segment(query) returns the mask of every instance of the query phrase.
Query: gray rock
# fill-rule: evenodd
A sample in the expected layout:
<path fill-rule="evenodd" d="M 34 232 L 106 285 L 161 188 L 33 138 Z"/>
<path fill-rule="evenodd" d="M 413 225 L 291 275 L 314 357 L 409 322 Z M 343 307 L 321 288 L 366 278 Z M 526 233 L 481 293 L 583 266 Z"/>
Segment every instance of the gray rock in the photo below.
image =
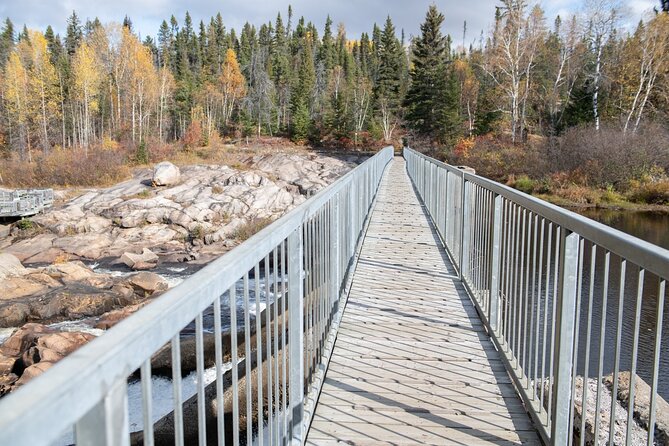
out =
<path fill-rule="evenodd" d="M 151 269 L 156 267 L 158 263 L 159 257 L 148 248 L 144 248 L 141 254 L 136 254 L 131 252 L 127 252 L 123 254 L 120 258 L 121 262 L 125 263 L 128 267 L 134 270 L 142 270 Z"/>
<path fill-rule="evenodd" d="M 180 172 L 179 168 L 169 162 L 165 161 L 156 165 L 154 168 L 152 180 L 153 184 L 159 186 L 168 186 L 175 185 L 179 182 L 180 178 Z"/>
<path fill-rule="evenodd" d="M 154 273 L 146 272 L 141 272 L 130 277 L 129 283 L 139 291 L 142 292 L 147 292 L 151 294 L 160 291 L 167 290 L 168 284 L 162 277 Z"/>
<path fill-rule="evenodd" d="M 27 259 L 45 251 L 51 248 L 54 241 L 57 237 L 52 234 L 40 234 L 32 238 L 23 240 L 8 247 L 5 251 L 13 254 L 22 262 Z"/>
<path fill-rule="evenodd" d="M 25 268 L 16 256 L 10 253 L 0 253 L 0 281 L 6 277 L 11 276 L 21 276 L 27 273 Z"/>

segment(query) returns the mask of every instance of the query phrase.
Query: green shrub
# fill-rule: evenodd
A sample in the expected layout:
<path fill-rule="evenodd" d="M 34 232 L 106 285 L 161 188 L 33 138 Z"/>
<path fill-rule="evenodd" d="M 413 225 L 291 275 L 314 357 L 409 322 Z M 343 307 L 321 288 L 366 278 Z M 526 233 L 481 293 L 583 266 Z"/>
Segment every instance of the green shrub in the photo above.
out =
<path fill-rule="evenodd" d="M 20 230 L 25 231 L 33 229 L 36 225 L 29 219 L 22 219 L 16 223 L 16 225 Z"/>
<path fill-rule="evenodd" d="M 537 182 L 526 175 L 522 175 L 517 178 L 513 184 L 514 188 L 523 192 L 530 194 L 534 192 Z"/>
<path fill-rule="evenodd" d="M 136 156 L 136 162 L 139 164 L 148 164 L 149 162 L 149 154 L 144 140 L 142 140 L 139 145 L 137 149 Z"/>

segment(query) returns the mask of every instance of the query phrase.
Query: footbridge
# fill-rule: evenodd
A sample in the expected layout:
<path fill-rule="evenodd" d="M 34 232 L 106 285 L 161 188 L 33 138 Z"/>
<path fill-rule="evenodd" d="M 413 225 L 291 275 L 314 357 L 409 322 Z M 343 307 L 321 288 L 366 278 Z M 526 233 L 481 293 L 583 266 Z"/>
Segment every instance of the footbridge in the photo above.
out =
<path fill-rule="evenodd" d="M 648 444 L 662 442 L 665 402 L 661 395 L 667 384 L 661 371 L 667 355 L 663 340 L 667 330 L 664 305 L 669 267 L 669 252 L 492 181 L 445 164 L 407 148 L 399 158 L 388 147 L 279 220 L 0 401 L 0 445 L 109 445 L 152 444 L 310 445 Z"/>

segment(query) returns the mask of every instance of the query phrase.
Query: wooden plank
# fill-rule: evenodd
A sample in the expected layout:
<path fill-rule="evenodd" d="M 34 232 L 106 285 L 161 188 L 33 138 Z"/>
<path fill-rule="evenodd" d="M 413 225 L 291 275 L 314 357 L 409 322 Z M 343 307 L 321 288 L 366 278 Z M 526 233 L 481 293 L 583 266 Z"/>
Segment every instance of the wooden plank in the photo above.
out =
<path fill-rule="evenodd" d="M 497 351 L 490 340 L 472 302 L 465 292 L 414 192 L 400 160 L 395 160 L 383 179 L 377 203 L 363 244 L 349 297 L 306 444 L 404 445 L 423 444 L 445 445 L 450 444 L 541 444 L 532 424 Z"/>

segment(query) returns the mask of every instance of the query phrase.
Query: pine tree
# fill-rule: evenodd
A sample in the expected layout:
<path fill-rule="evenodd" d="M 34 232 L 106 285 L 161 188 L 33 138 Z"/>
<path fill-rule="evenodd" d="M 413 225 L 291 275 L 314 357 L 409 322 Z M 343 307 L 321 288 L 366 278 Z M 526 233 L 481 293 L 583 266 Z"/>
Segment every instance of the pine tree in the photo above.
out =
<path fill-rule="evenodd" d="M 71 58 L 74 54 L 79 46 L 83 38 L 83 33 L 80 20 L 75 11 L 73 11 L 71 16 L 67 19 L 67 26 L 65 40 L 65 45 L 67 52 L 68 56 Z"/>
<path fill-rule="evenodd" d="M 297 79 L 297 83 L 293 89 L 293 101 L 292 105 L 293 113 L 293 119 L 291 133 L 291 137 L 294 141 L 301 142 L 305 141 L 309 136 L 311 132 L 311 117 L 310 113 L 312 92 L 315 84 L 315 80 L 314 57 L 310 39 L 303 39 L 304 46 L 300 55 L 300 66 Z"/>
<path fill-rule="evenodd" d="M 444 124 L 449 114 L 447 109 L 450 105 L 447 96 L 447 71 L 446 67 L 448 55 L 447 38 L 443 36 L 440 29 L 445 17 L 432 5 L 428 10 L 425 21 L 421 26 L 421 35 L 415 42 L 412 57 L 413 67 L 411 71 L 411 83 L 405 100 L 406 118 L 412 128 L 416 130 L 421 134 L 437 140 L 444 140 Z"/>
<path fill-rule="evenodd" d="M 328 14 L 326 21 L 321 47 L 319 48 L 317 60 L 323 63 L 326 72 L 329 72 L 336 64 L 336 60 L 337 56 L 336 52 L 335 43 L 332 32 L 332 20 Z"/>
<path fill-rule="evenodd" d="M 0 35 L 0 68 L 4 67 L 10 54 L 14 47 L 15 40 L 14 32 L 14 28 L 13 24 L 8 17 L 5 21 L 4 26 Z"/>
<path fill-rule="evenodd" d="M 375 108 L 380 117 L 384 135 L 385 142 L 390 142 L 395 128 L 397 127 L 401 103 L 403 69 L 404 67 L 402 60 L 404 56 L 398 40 L 395 34 L 395 29 L 389 16 L 379 39 L 377 77 L 374 86 L 374 94 Z"/>

